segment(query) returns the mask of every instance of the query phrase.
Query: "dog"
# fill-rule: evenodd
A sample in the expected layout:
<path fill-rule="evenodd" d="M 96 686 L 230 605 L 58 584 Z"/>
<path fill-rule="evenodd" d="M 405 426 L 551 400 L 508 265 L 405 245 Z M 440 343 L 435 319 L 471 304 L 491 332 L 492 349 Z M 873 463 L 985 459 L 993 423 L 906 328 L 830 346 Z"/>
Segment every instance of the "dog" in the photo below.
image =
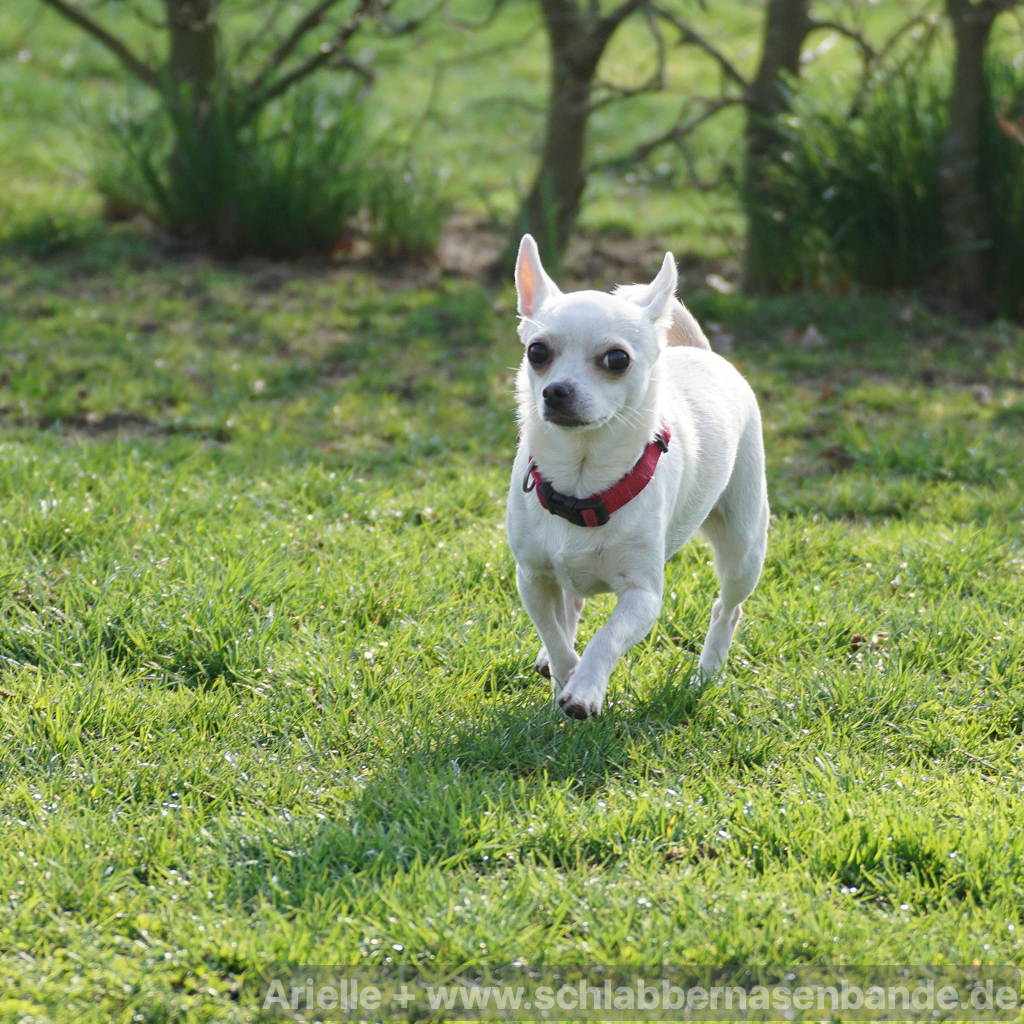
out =
<path fill-rule="evenodd" d="M 566 715 L 580 720 L 600 714 L 613 668 L 625 651 L 648 634 L 661 611 L 665 562 L 699 529 L 711 543 L 719 588 L 695 676 L 707 681 L 721 670 L 745 601 L 759 580 L 766 548 L 769 514 L 760 413 L 753 391 L 737 369 L 713 351 L 696 320 L 676 297 L 677 265 L 669 252 L 651 284 L 623 286 L 611 293 L 590 290 L 562 293 L 544 269 L 534 238 L 523 236 L 515 269 L 520 338 L 525 352 L 516 380 L 520 442 L 514 462 L 507 508 L 506 533 L 516 562 L 518 591 L 543 644 L 534 666 L 551 681 L 555 703 Z M 574 644 L 584 599 L 609 590 L 618 596 L 613 612 L 578 657 Z"/>

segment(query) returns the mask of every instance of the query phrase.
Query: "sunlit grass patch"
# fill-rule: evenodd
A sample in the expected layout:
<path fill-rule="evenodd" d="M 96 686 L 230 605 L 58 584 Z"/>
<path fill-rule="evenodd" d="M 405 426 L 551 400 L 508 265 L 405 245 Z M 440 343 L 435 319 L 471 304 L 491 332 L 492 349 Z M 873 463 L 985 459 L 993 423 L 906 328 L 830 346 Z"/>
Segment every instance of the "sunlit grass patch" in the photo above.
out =
<path fill-rule="evenodd" d="M 0 1018 L 69 1021 L 254 1022 L 259 979 L 271 964 L 492 963 L 1019 963 L 1024 854 L 1019 819 L 1024 661 L 1021 447 L 1024 341 L 1017 327 L 963 328 L 905 298 L 793 296 L 768 302 L 696 288 L 685 297 L 758 391 L 764 415 L 773 519 L 764 577 L 747 604 L 725 677 L 702 689 L 688 687 L 716 586 L 708 548 L 696 541 L 667 566 L 664 609 L 650 637 L 621 659 L 603 717 L 579 724 L 552 712 L 548 685 L 531 668 L 538 644 L 518 596 L 502 523 L 515 430 L 511 380 L 519 357 L 511 283 L 492 290 L 457 274 L 247 261 L 226 265 L 161 245 L 132 228 L 91 230 L 60 246 L 0 247 L 0 811 L 6 828 L 0 854 L 0 963 L 11 983 L 0 999 Z M 27 143 L 0 153 L 0 175 L 39 193 L 30 208 L 78 209 L 63 175 L 37 175 L 41 149 Z M 472 160 L 467 189 L 524 167 L 521 108 Z M 75 56 L 67 81 L 86 91 L 107 71 L 86 45 L 56 32 L 32 51 L 55 74 L 66 48 Z M 672 215 L 728 250 L 721 221 L 674 198 Z M 34 101 L 44 142 L 65 87 L 40 88 Z M 27 70 L 0 64 L 0 92 L 25 104 Z M 586 609 L 580 635 L 589 638 L 613 605 L 605 596 Z M 620 195 L 597 189 L 593 216 L 621 217 Z M 493 110 L 465 100 L 468 128 L 494 122 Z M 508 53 L 509 74 L 541 61 L 523 48 Z M 638 209 L 633 231 L 658 220 L 662 199 Z M 452 83 L 474 81 L 466 67 L 452 65 Z M 519 155 L 500 162 L 512 136 Z"/>

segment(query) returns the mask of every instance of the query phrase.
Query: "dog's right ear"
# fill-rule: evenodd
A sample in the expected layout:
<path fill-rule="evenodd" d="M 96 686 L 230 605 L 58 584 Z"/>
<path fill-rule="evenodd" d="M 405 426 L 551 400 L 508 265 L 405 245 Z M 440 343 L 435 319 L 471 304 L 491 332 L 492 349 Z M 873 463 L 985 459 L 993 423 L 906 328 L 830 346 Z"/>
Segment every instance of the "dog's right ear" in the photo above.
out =
<path fill-rule="evenodd" d="M 544 270 L 536 243 L 531 234 L 524 234 L 519 247 L 515 271 L 515 279 L 518 301 L 517 306 L 520 316 L 527 318 L 533 317 L 546 301 L 561 294 L 560 290 Z"/>

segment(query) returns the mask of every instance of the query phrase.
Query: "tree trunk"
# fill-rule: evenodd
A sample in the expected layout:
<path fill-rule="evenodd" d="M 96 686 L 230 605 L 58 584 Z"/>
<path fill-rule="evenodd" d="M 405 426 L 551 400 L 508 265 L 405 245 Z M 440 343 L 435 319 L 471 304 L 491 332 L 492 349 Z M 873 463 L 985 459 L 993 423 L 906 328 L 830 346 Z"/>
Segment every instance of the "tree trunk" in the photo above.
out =
<path fill-rule="evenodd" d="M 225 151 L 225 138 L 211 142 L 211 133 L 216 130 L 215 92 L 221 72 L 217 18 L 217 0 L 164 0 L 169 37 L 169 47 L 164 79 L 167 105 L 174 131 L 174 143 L 169 158 L 168 171 L 177 184 L 170 192 L 175 195 L 192 195 L 192 203 L 200 203 L 210 225 L 215 247 L 225 256 L 233 255 L 237 242 L 237 215 L 232 201 L 217 194 L 215 183 L 223 178 L 216 164 Z"/>
<path fill-rule="evenodd" d="M 584 167 L 586 135 L 594 68 L 579 68 L 563 54 L 553 55 L 555 64 L 551 78 L 552 93 L 548 108 L 544 144 L 537 176 L 520 209 L 515 229 L 516 241 L 523 232 L 532 233 L 554 272 L 566 249 L 579 212 L 586 179 Z"/>
<path fill-rule="evenodd" d="M 941 145 L 939 174 L 943 208 L 943 224 L 947 246 L 946 261 L 946 284 L 950 294 L 967 309 L 982 315 L 992 313 L 993 296 L 990 254 L 992 216 L 982 178 L 981 155 L 983 120 L 987 115 L 987 90 L 984 63 L 988 40 L 998 8 L 990 3 L 973 4 L 968 0 L 946 0 L 946 10 L 952 24 L 955 42 L 955 57 L 952 90 L 949 101 L 949 124 Z"/>
<path fill-rule="evenodd" d="M 778 118 L 789 110 L 790 105 L 785 86 L 786 76 L 798 78 L 803 44 L 810 30 L 809 0 L 768 0 L 765 16 L 761 59 L 755 76 L 748 87 L 745 96 L 747 109 L 744 144 L 743 198 L 747 216 L 744 286 L 756 292 L 773 286 L 779 240 L 778 219 L 784 212 L 777 210 L 770 178 L 770 170 L 778 159 L 784 143 L 777 126 Z"/>
<path fill-rule="evenodd" d="M 520 237 L 525 231 L 534 235 L 549 267 L 556 272 L 566 249 L 578 216 L 586 181 L 586 134 L 591 111 L 592 91 L 600 59 L 611 36 L 625 14 L 603 19 L 582 11 L 574 0 L 540 0 L 550 47 L 550 82 L 543 149 L 536 178 L 517 215 L 508 247 L 495 271 L 502 273 L 514 258 Z"/>
<path fill-rule="evenodd" d="M 199 113 L 206 107 L 220 71 L 219 63 L 220 59 L 217 20 L 217 0 L 164 0 L 169 31 L 169 50 L 167 67 L 170 84 L 189 105 L 193 113 Z"/>

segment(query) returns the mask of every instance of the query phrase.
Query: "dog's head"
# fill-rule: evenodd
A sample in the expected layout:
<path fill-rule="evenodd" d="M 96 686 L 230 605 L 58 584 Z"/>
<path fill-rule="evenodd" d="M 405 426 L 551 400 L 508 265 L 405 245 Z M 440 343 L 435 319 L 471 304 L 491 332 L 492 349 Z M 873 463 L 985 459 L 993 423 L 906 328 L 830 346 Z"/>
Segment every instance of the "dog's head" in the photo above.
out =
<path fill-rule="evenodd" d="M 595 291 L 562 293 L 544 270 L 534 238 L 525 234 L 520 245 L 515 274 L 520 319 L 519 334 L 524 347 L 523 396 L 544 420 L 562 427 L 583 429 L 601 426 L 619 417 L 629 422 L 631 410 L 639 409 L 647 392 L 654 364 L 665 345 L 677 283 L 675 259 L 667 252 L 659 272 L 650 285 L 628 289 L 621 296 Z"/>

